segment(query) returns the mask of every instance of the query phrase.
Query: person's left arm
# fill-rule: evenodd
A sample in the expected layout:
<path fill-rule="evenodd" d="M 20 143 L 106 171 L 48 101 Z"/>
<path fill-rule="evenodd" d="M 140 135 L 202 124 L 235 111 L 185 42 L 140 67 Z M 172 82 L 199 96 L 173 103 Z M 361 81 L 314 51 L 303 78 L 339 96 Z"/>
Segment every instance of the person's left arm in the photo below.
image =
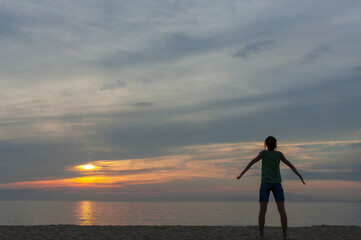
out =
<path fill-rule="evenodd" d="M 292 164 L 293 163 L 289 162 L 282 154 L 281 161 L 284 163 L 289 167 L 291 168 L 294 173 L 298 176 L 304 185 L 307 184 L 304 181 L 302 176 Z"/>
<path fill-rule="evenodd" d="M 237 179 L 240 179 L 248 170 L 253 164 L 257 162 L 262 158 L 260 153 L 257 157 L 252 160 L 251 161 L 246 167 L 239 175 L 238 177 L 237 175 Z"/>

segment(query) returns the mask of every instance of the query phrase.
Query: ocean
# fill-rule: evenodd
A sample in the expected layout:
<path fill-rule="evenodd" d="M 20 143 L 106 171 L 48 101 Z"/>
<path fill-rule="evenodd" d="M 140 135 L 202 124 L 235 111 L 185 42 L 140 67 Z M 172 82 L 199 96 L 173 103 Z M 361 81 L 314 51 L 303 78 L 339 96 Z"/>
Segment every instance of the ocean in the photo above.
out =
<path fill-rule="evenodd" d="M 39 225 L 62 224 L 93 225 L 219 225 L 240 226 L 257 225 L 258 207 L 258 202 L 107 202 L 85 201 L 0 201 L 0 225 Z M 290 226 L 335 225 L 352 225 L 361 226 L 361 202 L 285 202 L 289 225 Z M 275 202 L 269 202 L 266 220 L 266 226 L 280 226 L 280 221 Z"/>

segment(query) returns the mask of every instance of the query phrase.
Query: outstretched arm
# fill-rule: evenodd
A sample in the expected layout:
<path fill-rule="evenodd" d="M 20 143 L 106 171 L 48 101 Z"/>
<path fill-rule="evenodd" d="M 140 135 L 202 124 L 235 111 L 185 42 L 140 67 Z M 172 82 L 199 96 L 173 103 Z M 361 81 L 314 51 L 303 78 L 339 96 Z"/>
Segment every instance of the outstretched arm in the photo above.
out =
<path fill-rule="evenodd" d="M 246 167 L 239 175 L 238 177 L 237 175 L 237 179 L 240 179 L 245 173 L 254 163 L 258 162 L 261 158 L 260 154 L 250 162 Z"/>
<path fill-rule="evenodd" d="M 283 155 L 281 159 L 283 163 L 284 163 L 293 170 L 294 173 L 299 177 L 303 184 L 305 184 L 305 183 L 302 176 L 292 164 L 291 164 Z"/>

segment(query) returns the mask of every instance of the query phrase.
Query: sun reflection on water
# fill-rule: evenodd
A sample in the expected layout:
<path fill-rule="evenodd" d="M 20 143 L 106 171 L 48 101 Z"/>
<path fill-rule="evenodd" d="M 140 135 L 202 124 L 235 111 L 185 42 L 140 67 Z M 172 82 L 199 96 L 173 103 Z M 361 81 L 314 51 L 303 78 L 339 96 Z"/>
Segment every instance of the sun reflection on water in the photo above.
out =
<path fill-rule="evenodd" d="M 90 201 L 81 201 L 80 203 L 79 201 L 77 206 L 78 212 L 78 220 L 80 225 L 92 225 L 94 221 L 92 211 L 93 203 Z"/>

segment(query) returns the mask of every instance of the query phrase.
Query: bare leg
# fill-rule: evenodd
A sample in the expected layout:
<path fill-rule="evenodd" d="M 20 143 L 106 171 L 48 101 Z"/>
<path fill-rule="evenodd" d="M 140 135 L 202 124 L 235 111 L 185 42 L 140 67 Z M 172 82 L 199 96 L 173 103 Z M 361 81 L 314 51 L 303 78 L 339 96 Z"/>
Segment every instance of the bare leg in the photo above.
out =
<path fill-rule="evenodd" d="M 283 239 L 287 239 L 287 215 L 285 209 L 284 202 L 277 202 L 277 207 L 280 215 L 281 223 L 283 231 Z"/>
<path fill-rule="evenodd" d="M 263 239 L 264 233 L 265 217 L 265 216 L 267 209 L 267 202 L 260 202 L 260 207 L 258 220 L 259 226 L 260 239 Z"/>

